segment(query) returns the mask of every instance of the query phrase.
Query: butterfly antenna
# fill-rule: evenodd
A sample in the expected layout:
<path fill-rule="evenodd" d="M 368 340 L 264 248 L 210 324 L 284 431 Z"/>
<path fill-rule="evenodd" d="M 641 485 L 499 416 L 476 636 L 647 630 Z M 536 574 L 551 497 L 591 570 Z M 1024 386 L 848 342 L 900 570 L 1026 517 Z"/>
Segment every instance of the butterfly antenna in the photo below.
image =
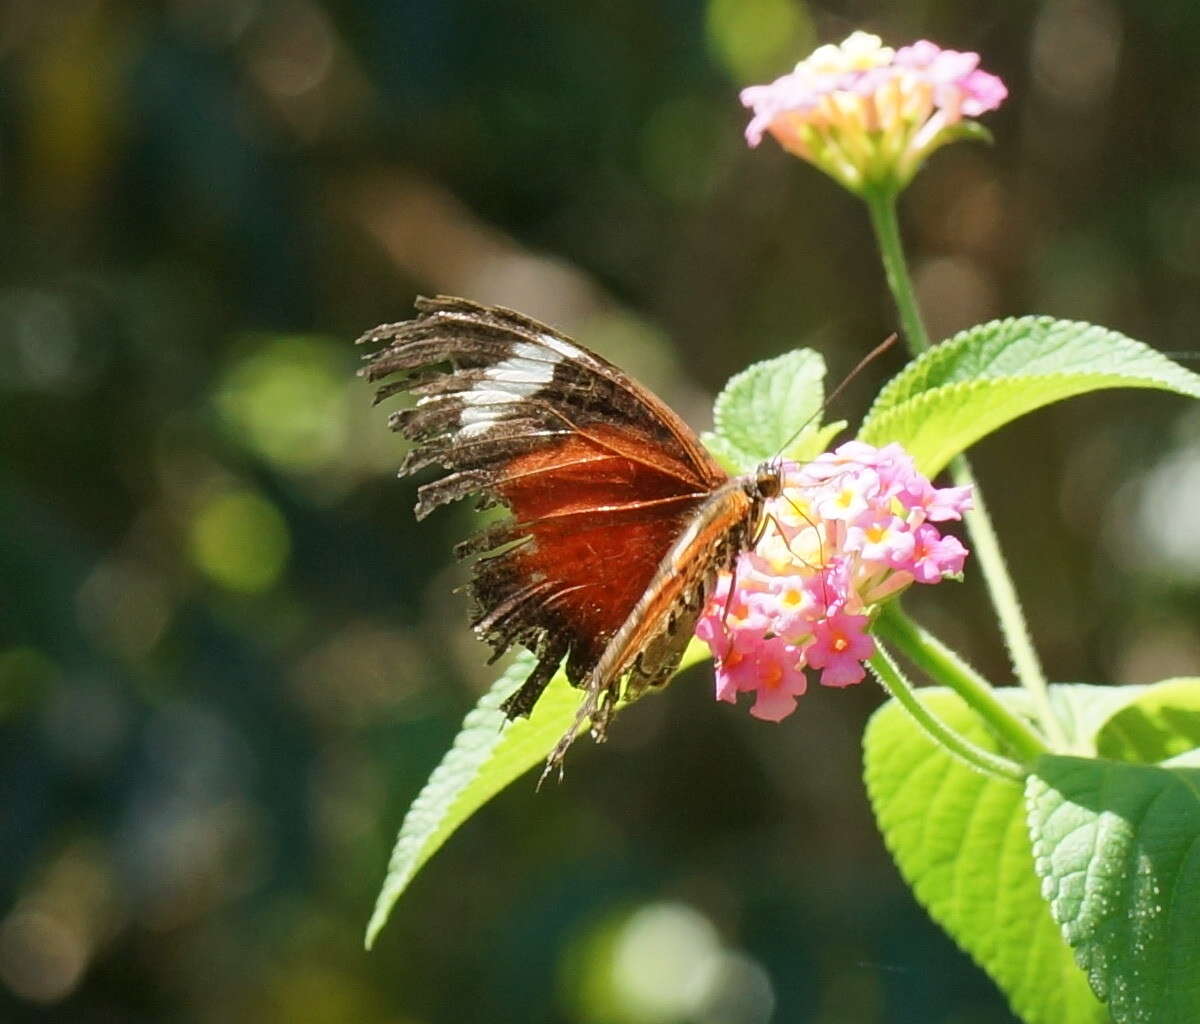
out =
<path fill-rule="evenodd" d="M 780 447 L 773 458 L 777 459 L 812 423 L 821 417 L 840 396 L 848 385 L 872 362 L 883 354 L 898 341 L 898 335 L 894 332 L 863 357 L 824 400 L 821 405 Z"/>

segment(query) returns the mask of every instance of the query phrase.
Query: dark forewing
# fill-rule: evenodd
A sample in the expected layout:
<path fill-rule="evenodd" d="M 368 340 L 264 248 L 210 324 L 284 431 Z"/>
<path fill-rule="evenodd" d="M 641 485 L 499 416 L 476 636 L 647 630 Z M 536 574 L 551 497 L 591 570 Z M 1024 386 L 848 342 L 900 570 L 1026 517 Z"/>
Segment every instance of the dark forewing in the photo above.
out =
<path fill-rule="evenodd" d="M 690 430 L 667 406 L 611 364 L 544 325 L 506 309 L 441 297 L 418 300 L 418 318 L 370 330 L 360 341 L 383 344 L 370 358 L 363 375 L 373 381 L 403 375 L 379 388 L 379 399 L 407 390 L 419 396 L 416 407 L 393 414 L 390 425 L 416 444 L 401 469 L 404 474 L 438 463 L 447 473 L 419 490 L 418 518 L 447 502 L 472 494 L 507 505 L 513 516 L 460 546 L 460 554 L 484 554 L 473 567 L 474 626 L 498 656 L 516 642 L 529 647 L 539 657 L 535 672 L 509 703 L 510 714 L 526 714 L 564 656 L 569 680 L 577 686 L 584 681 L 651 582 L 660 561 L 706 496 L 727 479 Z"/>

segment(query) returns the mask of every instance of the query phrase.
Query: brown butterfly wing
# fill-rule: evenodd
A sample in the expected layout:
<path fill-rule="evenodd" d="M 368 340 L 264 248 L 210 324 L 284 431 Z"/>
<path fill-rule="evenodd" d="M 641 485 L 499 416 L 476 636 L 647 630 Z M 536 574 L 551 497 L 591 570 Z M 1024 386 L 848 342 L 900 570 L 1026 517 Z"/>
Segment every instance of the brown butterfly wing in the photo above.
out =
<path fill-rule="evenodd" d="M 415 407 L 393 414 L 390 424 L 415 444 L 400 472 L 409 473 L 439 463 L 447 474 L 419 489 L 418 518 L 444 503 L 473 494 L 507 506 L 513 515 L 459 547 L 460 556 L 478 554 L 471 586 L 475 607 L 473 626 L 498 656 L 515 643 L 528 647 L 539 658 L 532 675 L 505 706 L 509 715 L 527 714 L 564 657 L 569 681 L 582 686 L 655 578 L 659 565 L 710 493 L 728 480 L 690 429 L 665 404 L 610 363 L 543 324 L 506 309 L 443 297 L 418 300 L 418 318 L 370 330 L 360 341 L 384 345 L 369 357 L 364 375 L 375 382 L 402 373 L 379 389 L 380 400 L 403 390 L 420 396 Z"/>

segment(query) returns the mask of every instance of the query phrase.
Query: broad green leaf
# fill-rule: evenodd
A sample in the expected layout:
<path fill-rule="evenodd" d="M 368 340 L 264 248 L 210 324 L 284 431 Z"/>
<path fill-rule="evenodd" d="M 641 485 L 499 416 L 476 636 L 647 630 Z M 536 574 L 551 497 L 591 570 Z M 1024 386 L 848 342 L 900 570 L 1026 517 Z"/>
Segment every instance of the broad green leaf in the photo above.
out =
<path fill-rule="evenodd" d="M 957 334 L 915 360 L 882 390 L 860 430 L 860 439 L 878 445 L 894 441 L 904 444 L 925 474 L 933 475 L 971 444 L 1019 416 L 1056 401 L 1095 390 L 1120 387 L 1156 388 L 1200 398 L 1200 376 L 1183 368 L 1147 346 L 1118 333 L 1086 323 L 1056 320 L 1048 317 L 1025 317 L 991 322 Z"/>
<path fill-rule="evenodd" d="M 1200 747 L 1200 678 L 1180 678 L 1161 682 L 1148 687 L 1139 687 L 1136 696 L 1108 719 L 1099 730 L 1096 737 L 1096 751 L 1101 757 L 1128 762 L 1150 764 L 1176 758 Z"/>
<path fill-rule="evenodd" d="M 825 368 L 823 357 L 811 350 L 801 349 L 753 365 L 730 379 L 716 400 L 714 407 L 714 431 L 703 436 L 704 443 L 730 472 L 744 472 L 780 453 L 796 459 L 811 458 L 825 447 L 830 437 L 844 427 L 844 423 L 821 427 L 818 421 L 824 399 L 823 383 Z"/>
<path fill-rule="evenodd" d="M 1096 992 L 1106 1001 L 1117 1024 L 1193 1024 L 1200 1019 L 1200 768 L 1172 768 L 1061 756 L 1040 757 L 1025 787 L 1036 868 L 1054 915 Z"/>
<path fill-rule="evenodd" d="M 1070 742 L 1070 752 L 1084 756 L 1096 756 L 1096 737 L 1103 724 L 1121 709 L 1140 697 L 1148 687 L 1137 685 L 1107 686 L 1084 684 L 1057 684 L 1051 688 L 1051 702 Z"/>
<path fill-rule="evenodd" d="M 568 684 L 561 672 L 550 682 L 528 719 L 507 720 L 499 706 L 527 678 L 536 660 L 523 652 L 467 715 L 451 747 L 408 810 L 394 846 L 386 876 L 366 931 L 366 947 L 370 949 L 396 903 L 422 866 L 463 822 L 506 786 L 534 766 L 543 763 L 558 740 L 570 728 L 583 695 Z M 708 647 L 694 640 L 685 652 L 681 668 L 708 658 Z"/>
<path fill-rule="evenodd" d="M 936 745 L 894 701 L 875 712 L 864 735 L 865 777 L 872 806 L 885 841 L 902 874 L 933 919 L 992 977 L 1008 998 L 1015 1012 L 1030 1024 L 1098 1024 L 1109 1019 L 1073 959 L 1039 891 L 1028 834 L 1021 785 L 977 773 Z M 918 695 L 943 721 L 983 748 L 998 751 L 999 747 L 975 714 L 955 695 L 945 690 L 921 689 Z M 1017 709 L 1024 707 L 1024 692 L 1004 688 L 997 693 Z"/>

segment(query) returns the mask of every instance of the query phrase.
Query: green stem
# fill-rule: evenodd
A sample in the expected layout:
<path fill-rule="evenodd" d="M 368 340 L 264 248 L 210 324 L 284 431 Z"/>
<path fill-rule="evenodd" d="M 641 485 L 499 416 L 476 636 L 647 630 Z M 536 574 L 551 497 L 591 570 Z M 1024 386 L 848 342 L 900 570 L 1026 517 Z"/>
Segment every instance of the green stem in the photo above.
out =
<path fill-rule="evenodd" d="M 1068 741 L 1061 723 L 1051 704 L 1048 683 L 1035 649 L 1014 583 L 1001 551 L 999 541 L 979 487 L 966 456 L 958 455 L 950 464 L 951 476 L 957 486 L 972 486 L 974 509 L 964 517 L 972 542 L 974 554 L 980 566 L 1001 626 L 1001 630 L 1016 675 L 1030 696 L 1034 713 L 1050 743 L 1057 749 L 1065 749 Z"/>
<path fill-rule="evenodd" d="M 986 509 L 981 491 L 966 457 L 960 454 L 951 463 L 951 473 L 957 485 L 972 485 L 976 508 L 964 516 L 973 543 L 974 553 L 990 595 L 1016 676 L 1029 693 L 1039 722 L 1053 746 L 1064 749 L 1067 741 L 1061 724 L 1051 705 L 1047 681 L 1031 637 L 1013 581 L 1002 554 L 994 527 Z M 900 235 L 894 190 L 876 188 L 864 193 L 889 287 L 896 303 L 902 328 L 909 351 L 915 357 L 928 350 L 931 344 L 919 310 Z"/>
<path fill-rule="evenodd" d="M 932 346 L 916 300 L 916 291 L 909 273 L 900 235 L 894 191 L 880 189 L 865 191 L 864 196 L 881 255 L 888 285 L 897 306 L 904 338 L 910 352 L 915 358 Z"/>
<path fill-rule="evenodd" d="M 917 697 L 915 692 L 889 654 L 881 645 L 877 645 L 877 651 L 868 660 L 868 665 L 882 687 L 908 711 L 920 727 L 938 744 L 981 772 L 1013 781 L 1022 782 L 1026 774 L 1020 765 L 1004 757 L 987 751 L 969 741 L 932 714 Z"/>
<path fill-rule="evenodd" d="M 956 653 L 905 615 L 897 601 L 890 601 L 882 610 L 875 624 L 875 633 L 898 649 L 932 680 L 952 689 L 982 717 L 992 732 L 1024 761 L 1028 762 L 1047 752 L 1047 743 L 1027 722 L 1015 715 L 999 701 L 994 690 L 982 676 Z"/>

